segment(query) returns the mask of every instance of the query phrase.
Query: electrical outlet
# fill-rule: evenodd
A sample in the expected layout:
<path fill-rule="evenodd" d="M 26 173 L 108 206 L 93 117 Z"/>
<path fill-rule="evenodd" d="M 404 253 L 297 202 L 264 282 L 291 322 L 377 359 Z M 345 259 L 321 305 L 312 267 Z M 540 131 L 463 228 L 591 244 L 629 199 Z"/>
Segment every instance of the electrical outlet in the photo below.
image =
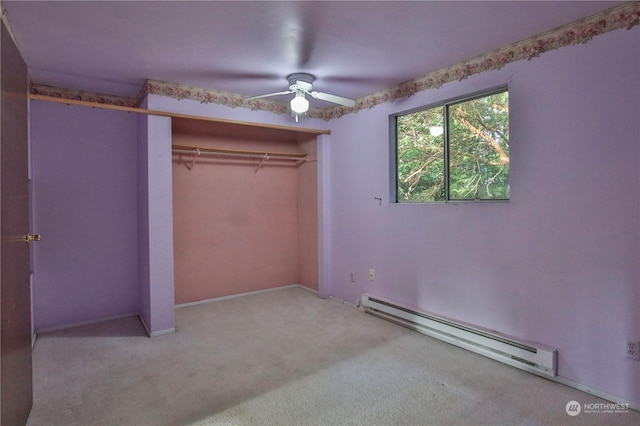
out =
<path fill-rule="evenodd" d="M 375 270 L 373 269 L 369 269 L 369 281 L 375 281 Z"/>
<path fill-rule="evenodd" d="M 636 341 L 628 341 L 626 347 L 626 355 L 629 359 L 630 358 L 637 360 L 640 360 L 640 342 Z"/>

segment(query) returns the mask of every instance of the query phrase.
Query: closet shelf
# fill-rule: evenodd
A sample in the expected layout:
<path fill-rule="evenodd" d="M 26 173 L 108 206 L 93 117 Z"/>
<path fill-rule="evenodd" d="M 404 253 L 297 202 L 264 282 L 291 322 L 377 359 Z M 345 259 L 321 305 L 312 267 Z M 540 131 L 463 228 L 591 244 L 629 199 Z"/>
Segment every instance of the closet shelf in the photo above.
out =
<path fill-rule="evenodd" d="M 180 151 L 192 153 L 235 156 L 245 156 L 259 158 L 263 158 L 267 157 L 269 158 L 288 159 L 296 161 L 300 161 L 306 158 L 307 154 L 303 153 L 289 152 L 255 151 L 249 150 L 225 149 L 221 148 L 210 148 L 190 146 L 180 145 L 173 144 L 171 148 L 175 151 Z"/>

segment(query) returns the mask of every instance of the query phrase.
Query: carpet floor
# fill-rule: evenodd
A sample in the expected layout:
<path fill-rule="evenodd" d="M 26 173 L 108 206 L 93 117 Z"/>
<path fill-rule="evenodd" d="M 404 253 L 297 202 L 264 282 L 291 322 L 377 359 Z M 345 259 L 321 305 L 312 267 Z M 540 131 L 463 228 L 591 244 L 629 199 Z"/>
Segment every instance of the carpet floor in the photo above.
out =
<path fill-rule="evenodd" d="M 295 287 L 176 309 L 176 333 L 148 339 L 137 317 L 132 317 L 39 334 L 34 349 L 34 402 L 28 426 L 77 426 L 246 425 L 640 425 L 640 413 L 630 410 L 619 413 L 596 412 L 569 416 L 564 408 L 571 401 L 588 404 L 607 401 L 450 345 L 371 316 L 337 301 L 319 299 L 314 293 Z"/>

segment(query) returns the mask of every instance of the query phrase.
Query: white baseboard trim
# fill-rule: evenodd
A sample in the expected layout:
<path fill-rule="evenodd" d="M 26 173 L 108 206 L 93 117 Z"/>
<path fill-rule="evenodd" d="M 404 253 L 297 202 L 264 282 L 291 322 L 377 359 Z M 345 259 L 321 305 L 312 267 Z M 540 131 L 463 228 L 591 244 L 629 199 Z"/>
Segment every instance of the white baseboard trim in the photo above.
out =
<path fill-rule="evenodd" d="M 38 336 L 45 333 L 73 328 L 81 326 L 99 323 L 126 318 L 137 317 L 140 321 L 148 337 L 154 337 L 174 333 L 176 328 L 173 328 L 151 332 L 148 327 L 141 314 L 137 313 L 126 314 L 79 322 L 70 324 L 51 327 L 43 328 L 35 330 L 32 339 L 32 350 L 35 345 Z"/>
<path fill-rule="evenodd" d="M 305 286 L 301 284 L 296 284 L 293 286 L 299 287 L 297 288 L 303 289 L 307 291 L 311 292 L 317 295 L 319 294 L 318 290 L 310 288 L 310 287 Z"/>
<path fill-rule="evenodd" d="M 277 287 L 241 293 L 213 298 L 200 300 L 192 302 L 188 302 L 175 305 L 176 309 L 188 307 L 203 304 L 225 300 L 252 295 L 293 288 L 300 288 L 317 294 L 318 292 L 315 290 L 300 284 L 291 284 L 288 285 Z"/>
<path fill-rule="evenodd" d="M 333 296 L 329 296 L 327 297 L 331 300 L 339 303 L 348 305 L 355 308 L 359 308 L 359 302 L 357 303 L 353 303 Z"/>
<path fill-rule="evenodd" d="M 35 343 L 36 336 L 45 333 L 67 329 L 81 326 L 94 324 L 104 322 L 126 318 L 134 317 L 140 315 L 137 313 L 128 313 L 130 314 L 125 314 L 84 321 L 64 325 L 49 327 L 41 328 L 34 331 L 34 336 L 33 338 Z"/>
<path fill-rule="evenodd" d="M 543 376 L 539 376 L 567 386 L 608 401 L 615 403 L 627 405 L 631 410 L 640 411 L 640 404 L 629 401 L 617 396 L 583 384 L 565 378 L 560 376 L 551 377 Z M 581 403 L 588 403 L 588 401 L 577 401 Z"/>
<path fill-rule="evenodd" d="M 176 329 L 174 328 L 170 328 L 168 329 L 162 330 L 154 332 L 153 332 L 148 336 L 151 338 L 169 334 L 171 334 L 175 333 Z"/>
<path fill-rule="evenodd" d="M 141 313 L 138 313 L 137 315 L 148 337 L 152 338 L 164 335 L 169 334 L 175 333 L 175 328 L 170 328 L 168 329 L 151 332 L 143 317 Z"/>
<path fill-rule="evenodd" d="M 151 337 L 151 333 L 149 328 L 146 323 L 141 313 L 138 313 L 137 315 L 139 320 L 143 327 L 148 337 Z"/>

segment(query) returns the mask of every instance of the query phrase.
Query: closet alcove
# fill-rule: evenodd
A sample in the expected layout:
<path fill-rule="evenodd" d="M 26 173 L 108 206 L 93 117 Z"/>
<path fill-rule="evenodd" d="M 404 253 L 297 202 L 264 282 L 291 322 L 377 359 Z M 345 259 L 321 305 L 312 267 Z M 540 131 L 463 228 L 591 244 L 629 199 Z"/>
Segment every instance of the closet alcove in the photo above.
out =
<path fill-rule="evenodd" d="M 318 219 L 316 134 L 294 130 L 178 118 L 172 118 L 172 154 L 175 304 L 181 304 L 295 284 L 318 290 Z"/>

